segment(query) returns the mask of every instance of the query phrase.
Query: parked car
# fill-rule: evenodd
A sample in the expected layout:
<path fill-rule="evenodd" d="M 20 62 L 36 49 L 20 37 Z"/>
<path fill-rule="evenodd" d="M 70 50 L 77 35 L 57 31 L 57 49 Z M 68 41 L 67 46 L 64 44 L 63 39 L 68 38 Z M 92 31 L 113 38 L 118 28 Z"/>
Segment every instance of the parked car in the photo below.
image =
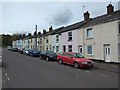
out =
<path fill-rule="evenodd" d="M 22 51 L 24 55 L 29 55 L 29 52 L 31 52 L 31 49 L 23 49 Z"/>
<path fill-rule="evenodd" d="M 51 51 L 41 51 L 40 55 L 40 59 L 43 59 L 48 61 L 51 60 L 57 60 L 57 54 L 55 52 Z"/>
<path fill-rule="evenodd" d="M 59 53 L 57 57 L 57 61 L 58 60 L 60 64 L 64 63 L 72 65 L 76 68 L 86 68 L 93 67 L 93 61 L 83 57 L 81 54 L 72 52 L 61 52 L 63 53 Z"/>
<path fill-rule="evenodd" d="M 11 51 L 16 52 L 18 52 L 18 48 L 12 48 Z"/>
<path fill-rule="evenodd" d="M 24 48 L 18 48 L 18 53 L 24 54 L 23 53 Z"/>
<path fill-rule="evenodd" d="M 7 50 L 11 50 L 13 48 L 11 46 L 7 46 Z"/>
<path fill-rule="evenodd" d="M 33 49 L 32 49 L 28 51 L 28 54 L 29 56 L 38 57 L 40 56 L 40 51 Z"/>

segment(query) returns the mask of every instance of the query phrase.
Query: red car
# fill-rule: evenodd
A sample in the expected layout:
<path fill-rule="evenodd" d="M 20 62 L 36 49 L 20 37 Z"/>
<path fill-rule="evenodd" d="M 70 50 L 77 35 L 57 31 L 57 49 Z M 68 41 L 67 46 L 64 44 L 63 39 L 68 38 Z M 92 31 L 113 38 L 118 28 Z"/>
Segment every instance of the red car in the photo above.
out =
<path fill-rule="evenodd" d="M 58 60 L 60 64 L 64 63 L 72 65 L 76 68 L 86 68 L 93 67 L 93 61 L 83 57 L 82 55 L 78 53 L 68 52 L 61 52 L 63 53 L 59 53 L 57 57 L 57 61 Z"/>

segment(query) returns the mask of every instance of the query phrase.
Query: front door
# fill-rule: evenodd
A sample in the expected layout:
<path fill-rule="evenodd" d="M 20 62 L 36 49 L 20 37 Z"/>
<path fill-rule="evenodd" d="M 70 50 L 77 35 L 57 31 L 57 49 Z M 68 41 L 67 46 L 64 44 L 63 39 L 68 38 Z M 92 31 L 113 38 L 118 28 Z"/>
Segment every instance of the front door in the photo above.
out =
<path fill-rule="evenodd" d="M 81 44 L 78 48 L 79 48 L 79 52 L 82 56 L 83 54 L 83 48 Z"/>
<path fill-rule="evenodd" d="M 104 56 L 105 62 L 110 62 L 111 60 L 111 51 L 110 44 L 106 44 L 105 46 L 104 44 Z"/>

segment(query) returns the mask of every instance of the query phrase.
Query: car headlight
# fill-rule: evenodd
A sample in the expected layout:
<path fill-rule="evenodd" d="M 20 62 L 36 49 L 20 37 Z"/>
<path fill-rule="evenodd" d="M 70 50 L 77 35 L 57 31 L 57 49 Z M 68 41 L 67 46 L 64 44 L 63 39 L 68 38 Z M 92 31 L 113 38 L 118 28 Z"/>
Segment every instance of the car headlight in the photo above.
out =
<path fill-rule="evenodd" d="M 83 64 L 89 64 L 86 62 L 80 62 Z"/>

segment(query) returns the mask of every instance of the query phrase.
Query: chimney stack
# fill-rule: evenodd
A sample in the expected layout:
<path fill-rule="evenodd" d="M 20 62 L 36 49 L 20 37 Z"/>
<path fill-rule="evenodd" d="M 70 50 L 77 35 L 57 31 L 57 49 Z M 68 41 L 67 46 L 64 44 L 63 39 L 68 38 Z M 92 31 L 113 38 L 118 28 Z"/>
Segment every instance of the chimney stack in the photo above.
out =
<path fill-rule="evenodd" d="M 46 30 L 44 28 L 43 30 L 43 34 L 46 34 Z"/>
<path fill-rule="evenodd" d="M 50 33 L 53 29 L 52 25 L 49 29 L 49 31 Z"/>
<path fill-rule="evenodd" d="M 90 13 L 88 11 L 84 13 L 84 20 L 85 22 L 89 21 L 90 17 Z"/>
<path fill-rule="evenodd" d="M 41 35 L 41 32 L 38 32 L 38 35 Z"/>
<path fill-rule="evenodd" d="M 107 13 L 108 15 L 113 13 L 114 11 L 114 6 L 111 5 L 113 4 L 109 4 L 107 7 Z"/>

